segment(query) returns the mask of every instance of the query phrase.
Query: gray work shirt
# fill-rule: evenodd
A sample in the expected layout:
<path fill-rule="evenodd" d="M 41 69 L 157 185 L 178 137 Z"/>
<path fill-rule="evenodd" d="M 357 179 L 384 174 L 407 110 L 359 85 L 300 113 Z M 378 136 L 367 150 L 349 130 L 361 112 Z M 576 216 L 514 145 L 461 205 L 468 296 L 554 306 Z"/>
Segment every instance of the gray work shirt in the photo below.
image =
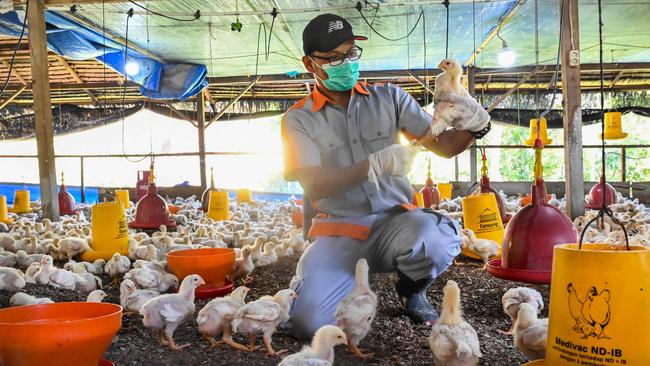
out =
<path fill-rule="evenodd" d="M 398 134 L 401 130 L 409 138 L 421 137 L 432 122 L 432 116 L 424 111 L 413 97 L 397 86 L 390 84 L 365 85 L 360 82 L 353 88 L 348 110 L 336 104 L 324 95 L 315 87 L 312 94 L 297 103 L 284 114 L 281 127 L 284 149 L 284 176 L 287 181 L 296 181 L 294 174 L 296 169 L 304 167 L 346 167 L 363 161 L 371 154 L 398 142 Z M 360 217 L 380 213 L 395 206 L 411 202 L 413 190 L 408 180 L 404 177 L 385 175 L 378 177 L 379 189 L 368 181 L 340 196 L 321 199 L 314 204 L 317 211 L 339 217 Z"/>

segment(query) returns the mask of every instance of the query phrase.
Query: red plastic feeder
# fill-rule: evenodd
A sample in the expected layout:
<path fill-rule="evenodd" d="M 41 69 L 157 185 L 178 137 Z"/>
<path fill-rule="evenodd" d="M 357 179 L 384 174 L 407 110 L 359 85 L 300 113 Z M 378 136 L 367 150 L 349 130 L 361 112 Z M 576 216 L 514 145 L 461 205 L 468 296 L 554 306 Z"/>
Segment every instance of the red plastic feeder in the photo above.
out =
<path fill-rule="evenodd" d="M 420 191 L 423 197 L 424 208 L 430 208 L 437 209 L 440 202 L 440 193 L 436 186 L 435 186 L 431 177 L 431 162 L 428 158 L 428 167 L 427 178 L 424 187 Z"/>
<path fill-rule="evenodd" d="M 176 225 L 175 221 L 171 220 L 169 216 L 169 210 L 166 202 L 161 196 L 157 194 L 157 188 L 154 182 L 153 165 L 153 160 L 150 169 L 149 184 L 147 194 L 138 201 L 135 214 L 135 220 L 129 223 L 129 227 L 136 229 L 152 230 L 157 229 L 162 225 L 164 225 L 169 228 L 175 227 Z"/>
<path fill-rule="evenodd" d="M 77 211 L 76 202 L 73 196 L 68 192 L 66 187 L 64 183 L 64 174 L 62 171 L 61 176 L 61 184 L 59 194 L 58 192 L 59 211 L 61 215 L 74 215 Z"/>
<path fill-rule="evenodd" d="M 604 183 L 604 178 L 601 174 L 600 182 L 592 187 L 589 193 L 585 207 L 589 209 L 599 209 L 603 207 L 603 196 L 605 196 L 605 201 L 607 206 L 615 202 L 616 198 L 616 192 L 615 188 L 608 183 Z M 604 185 L 607 188 L 603 189 Z M 606 193 L 603 192 L 606 190 Z"/>

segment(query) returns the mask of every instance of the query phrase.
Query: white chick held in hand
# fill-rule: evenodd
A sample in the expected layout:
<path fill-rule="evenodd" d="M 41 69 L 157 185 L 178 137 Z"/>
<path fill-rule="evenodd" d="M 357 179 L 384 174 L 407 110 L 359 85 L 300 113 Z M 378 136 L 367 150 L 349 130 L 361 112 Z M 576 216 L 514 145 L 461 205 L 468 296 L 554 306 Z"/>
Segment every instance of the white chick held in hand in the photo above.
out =
<path fill-rule="evenodd" d="M 527 303 L 522 303 L 519 308 L 515 329 L 515 346 L 530 360 L 542 359 L 545 358 L 545 354 L 548 329 L 548 319 L 537 319 L 537 310 Z"/>
<path fill-rule="evenodd" d="M 525 287 L 518 287 L 507 290 L 502 299 L 502 304 L 504 312 L 511 318 L 512 324 L 511 329 L 505 332 L 501 331 L 504 334 L 512 335 L 514 332 L 518 312 L 519 312 L 520 305 L 526 303 L 531 305 L 539 314 L 544 307 L 544 303 L 541 295 L 537 290 Z"/>
<path fill-rule="evenodd" d="M 348 344 L 348 350 L 355 355 L 355 357 L 363 359 L 371 357 L 374 354 L 363 354 L 357 347 L 360 342 L 369 333 L 371 326 L 376 314 L 377 300 L 377 296 L 369 287 L 368 275 L 369 269 L 366 259 L 362 258 L 357 261 L 355 272 L 355 286 L 350 294 L 345 298 L 341 302 L 337 307 L 335 315 L 336 321 L 336 325 L 342 329 L 347 336 Z"/>
<path fill-rule="evenodd" d="M 463 319 L 460 301 L 460 290 L 456 282 L 449 280 L 443 290 L 443 294 L 442 309 L 439 320 L 434 324 L 429 340 L 429 345 L 433 355 L 434 363 L 437 366 L 473 366 L 477 364 L 479 359 L 482 355 L 480 351 L 478 337 L 474 328 Z"/>
<path fill-rule="evenodd" d="M 317 330 L 310 346 L 306 346 L 299 352 L 286 357 L 282 361 L 278 366 L 302 366 L 306 365 L 315 366 L 325 366 L 332 365 L 334 361 L 334 346 L 341 344 L 347 344 L 348 342 L 346 335 L 340 328 L 332 325 L 325 325 Z"/>
<path fill-rule="evenodd" d="M 463 71 L 461 65 L 455 60 L 446 58 L 442 60 L 438 66 L 444 72 L 438 76 L 435 81 L 434 97 L 435 109 L 433 119 L 433 124 L 431 128 L 431 134 L 435 136 L 440 135 L 443 131 L 452 126 L 452 121 L 461 115 L 454 104 L 446 101 L 441 100 L 441 95 L 445 94 L 449 94 L 461 96 L 469 96 L 469 94 L 462 85 L 461 80 Z"/>
<path fill-rule="evenodd" d="M 173 334 L 177 327 L 184 323 L 194 314 L 195 308 L 194 300 L 195 298 L 195 289 L 205 283 L 201 276 L 197 275 L 189 275 L 183 280 L 177 294 L 165 294 L 152 299 L 145 303 L 140 310 L 140 314 L 143 315 L 143 325 L 148 328 L 155 330 L 160 336 L 162 340 L 166 339 L 168 347 L 172 350 L 181 350 L 190 344 L 180 346 L 176 345 L 173 339 Z"/>
<path fill-rule="evenodd" d="M 289 320 L 289 314 L 292 303 L 297 296 L 295 292 L 288 289 L 277 291 L 274 297 L 266 296 L 242 306 L 237 312 L 232 324 L 234 331 L 246 335 L 249 341 L 249 351 L 255 350 L 256 335 L 262 332 L 264 342 L 269 355 L 278 355 L 286 351 L 280 351 L 276 352 L 273 348 L 271 342 L 271 338 L 277 327 L 281 324 Z"/>
<path fill-rule="evenodd" d="M 234 348 L 246 351 L 247 347 L 232 340 L 232 327 L 231 323 L 236 313 L 241 307 L 245 305 L 245 297 L 250 289 L 244 286 L 240 286 L 233 291 L 229 296 L 214 299 L 207 303 L 199 312 L 197 318 L 197 324 L 201 333 L 210 343 L 214 347 L 220 344 L 213 338 L 222 333 L 222 342 Z"/>

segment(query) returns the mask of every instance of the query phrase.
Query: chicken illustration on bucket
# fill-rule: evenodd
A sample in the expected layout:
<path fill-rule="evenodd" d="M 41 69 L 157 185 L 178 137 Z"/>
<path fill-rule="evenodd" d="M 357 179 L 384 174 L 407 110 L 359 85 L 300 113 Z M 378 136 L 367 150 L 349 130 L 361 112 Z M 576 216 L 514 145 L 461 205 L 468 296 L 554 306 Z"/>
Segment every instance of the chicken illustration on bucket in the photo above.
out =
<path fill-rule="evenodd" d="M 572 329 L 583 335 L 583 340 L 593 336 L 599 339 L 611 339 L 604 332 L 611 319 L 611 307 L 609 302 L 611 295 L 608 289 L 603 290 L 599 292 L 595 286 L 590 287 L 587 291 L 586 296 L 581 300 L 572 282 L 567 285 L 569 296 L 568 304 L 571 316 L 576 322 Z"/>

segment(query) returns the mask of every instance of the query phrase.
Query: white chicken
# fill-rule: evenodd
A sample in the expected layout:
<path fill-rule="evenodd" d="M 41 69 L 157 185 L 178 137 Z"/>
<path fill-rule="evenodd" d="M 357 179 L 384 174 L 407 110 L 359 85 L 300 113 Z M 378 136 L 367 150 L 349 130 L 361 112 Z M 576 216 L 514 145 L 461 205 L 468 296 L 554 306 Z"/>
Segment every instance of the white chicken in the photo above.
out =
<path fill-rule="evenodd" d="M 252 281 L 250 274 L 254 270 L 255 266 L 251 254 L 251 247 L 244 247 L 241 251 L 241 256 L 236 259 L 230 272 L 228 276 L 233 283 L 238 280 L 245 276 L 246 277 L 240 281 L 245 285 Z"/>
<path fill-rule="evenodd" d="M 141 307 L 140 313 L 143 317 L 143 325 L 147 328 L 155 330 L 160 336 L 163 341 L 166 339 L 168 347 L 172 350 L 181 350 L 189 346 L 189 344 L 179 346 L 174 343 L 173 334 L 177 327 L 189 319 L 194 314 L 195 308 L 194 300 L 195 298 L 195 289 L 205 283 L 201 276 L 197 275 L 189 275 L 183 280 L 180 286 L 178 293 L 161 295 L 150 300 Z"/>
<path fill-rule="evenodd" d="M 370 289 L 368 277 L 369 268 L 366 259 L 362 258 L 357 261 L 355 271 L 355 286 L 349 295 L 340 302 L 336 309 L 335 316 L 337 326 L 344 331 L 347 336 L 348 344 L 348 350 L 358 358 L 363 359 L 368 358 L 373 356 L 373 354 L 364 354 L 358 349 L 358 345 L 370 331 L 372 323 L 376 315 L 377 301 L 377 295 Z"/>
<path fill-rule="evenodd" d="M 91 251 L 92 250 L 86 240 L 81 238 L 73 237 L 68 237 L 62 239 L 58 241 L 58 249 L 60 253 L 68 258 L 72 258 L 77 255 L 81 254 L 87 251 Z"/>
<path fill-rule="evenodd" d="M 541 295 L 537 290 L 525 287 L 510 288 L 502 297 L 502 304 L 504 312 L 512 319 L 512 327 L 506 332 L 501 331 L 502 333 L 512 335 L 514 332 L 518 312 L 521 304 L 526 303 L 531 305 L 539 314 L 544 307 L 544 303 Z"/>
<path fill-rule="evenodd" d="M 232 324 L 234 331 L 246 335 L 249 341 L 249 351 L 255 350 L 256 335 L 262 332 L 264 342 L 269 355 L 277 355 L 283 353 L 283 351 L 276 352 L 273 348 L 271 342 L 271 338 L 277 327 L 289 319 L 289 313 L 293 300 L 298 297 L 295 292 L 289 289 L 285 289 L 277 292 L 274 297 L 266 296 L 242 306 L 237 312 Z"/>
<path fill-rule="evenodd" d="M 102 281 L 99 277 L 88 272 L 84 272 L 84 273 L 76 275 L 78 276 L 76 280 L 75 288 L 79 291 L 83 293 L 89 293 L 98 289 L 104 288 L 103 287 Z"/>
<path fill-rule="evenodd" d="M 431 134 L 436 137 L 449 127 L 452 127 L 452 121 L 460 116 L 459 112 L 454 104 L 449 102 L 443 101 L 440 98 L 443 93 L 448 93 L 470 97 L 466 89 L 462 86 L 461 79 L 463 71 L 461 65 L 455 60 L 446 58 L 439 63 L 438 67 L 443 70 L 443 73 L 437 76 L 435 82 L 434 96 L 435 110 L 433 118 L 433 123 L 431 129 Z"/>
<path fill-rule="evenodd" d="M 277 262 L 278 257 L 274 250 L 276 245 L 272 242 L 268 242 L 264 244 L 264 250 L 262 254 L 257 258 L 256 265 L 258 267 L 263 267 L 268 266 Z"/>
<path fill-rule="evenodd" d="M 20 290 L 25 287 L 26 283 L 23 273 L 19 270 L 14 268 L 6 267 L 0 267 L 0 290 L 12 292 L 16 292 Z"/>
<path fill-rule="evenodd" d="M 148 268 L 139 268 L 131 270 L 125 274 L 124 278 L 132 280 L 135 284 L 141 288 L 155 290 L 162 293 L 166 292 L 169 290 L 178 286 L 178 278 L 174 275 L 170 273 L 162 272 Z"/>
<path fill-rule="evenodd" d="M 240 286 L 233 291 L 229 296 L 214 299 L 207 303 L 199 312 L 197 318 L 197 322 L 200 332 L 211 344 L 214 347 L 220 343 L 213 338 L 222 333 L 222 342 L 236 349 L 243 350 L 248 350 L 247 347 L 236 342 L 232 338 L 233 333 L 231 324 L 237 311 L 245 304 L 245 298 L 250 289 L 244 286 Z"/>
<path fill-rule="evenodd" d="M 41 260 L 40 264 L 42 264 L 34 276 L 34 279 L 37 284 L 43 285 L 47 285 L 49 282 L 49 278 L 52 271 L 56 269 L 53 264 L 53 259 L 50 255 L 45 255 Z"/>
<path fill-rule="evenodd" d="M 256 262 L 258 259 L 262 254 L 262 250 L 264 243 L 264 238 L 260 237 L 257 237 L 251 247 L 251 255 L 254 262 Z"/>
<path fill-rule="evenodd" d="M 514 338 L 516 347 L 530 360 L 543 359 L 545 355 L 548 327 L 548 318 L 538 319 L 536 309 L 528 303 L 524 303 L 520 305 L 515 328 Z"/>
<path fill-rule="evenodd" d="M 21 267 L 28 267 L 33 263 L 41 262 L 40 261 L 44 255 L 45 254 L 27 254 L 27 252 L 22 250 L 20 250 L 16 252 L 17 258 L 17 264 Z"/>
<path fill-rule="evenodd" d="M 478 336 L 474 328 L 463 319 L 460 301 L 460 290 L 456 282 L 449 280 L 443 290 L 442 310 L 438 321 L 433 325 L 431 334 L 429 340 L 429 345 L 433 355 L 434 363 L 437 366 L 449 365 L 468 366 L 472 366 L 477 364 L 479 359 L 482 355 L 480 351 Z"/>
<path fill-rule="evenodd" d="M 36 274 L 40 271 L 41 266 L 41 262 L 35 262 L 30 265 L 25 271 L 25 279 L 27 283 L 35 284 L 36 282 L 35 278 Z"/>
<path fill-rule="evenodd" d="M 84 281 L 79 275 L 69 271 L 63 269 L 55 268 L 49 274 L 48 284 L 54 287 L 58 288 L 62 288 L 71 290 L 75 290 L 77 287 L 77 283 Z"/>
<path fill-rule="evenodd" d="M 124 308 L 127 313 L 137 313 L 147 301 L 160 295 L 160 293 L 154 290 L 142 289 L 137 289 L 136 285 L 129 279 L 124 279 L 120 285 L 120 305 Z"/>
<path fill-rule="evenodd" d="M 86 302 L 88 302 L 101 303 L 103 300 L 107 295 L 104 291 L 100 290 L 94 290 L 88 294 Z"/>
<path fill-rule="evenodd" d="M 29 305 L 44 304 L 53 303 L 55 302 L 48 298 L 36 298 L 36 297 L 23 292 L 16 292 L 10 299 L 10 306 L 18 306 Z"/>
<path fill-rule="evenodd" d="M 493 240 L 485 239 L 481 239 L 477 238 L 474 232 L 470 228 L 466 228 L 461 231 L 470 239 L 466 242 L 468 249 L 480 256 L 484 263 L 482 269 L 486 269 L 488 262 L 490 258 L 498 255 L 499 249 L 499 244 Z"/>
<path fill-rule="evenodd" d="M 122 275 L 128 272 L 130 268 L 131 264 L 130 260 L 127 256 L 123 256 L 118 253 L 114 253 L 110 260 L 106 264 L 104 268 L 104 272 L 113 278 L 113 282 L 117 282 L 117 276 Z"/>
<path fill-rule="evenodd" d="M 347 344 L 348 342 L 346 335 L 340 328 L 332 325 L 325 325 L 317 330 L 310 346 L 304 346 L 300 352 L 288 356 L 277 366 L 302 366 L 306 365 L 315 366 L 325 366 L 332 365 L 334 361 L 334 346 L 341 344 Z"/>

